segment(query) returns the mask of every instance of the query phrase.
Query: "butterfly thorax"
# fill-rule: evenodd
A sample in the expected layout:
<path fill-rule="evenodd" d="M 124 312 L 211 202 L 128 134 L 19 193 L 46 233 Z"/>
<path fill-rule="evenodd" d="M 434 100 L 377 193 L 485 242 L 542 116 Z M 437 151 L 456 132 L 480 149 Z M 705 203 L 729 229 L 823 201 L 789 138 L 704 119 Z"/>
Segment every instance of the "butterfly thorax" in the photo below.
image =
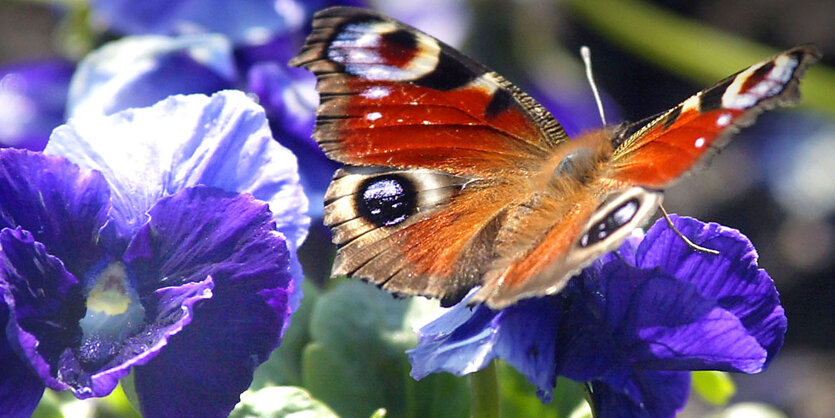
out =
<path fill-rule="evenodd" d="M 540 177 L 547 184 L 543 186 L 559 195 L 574 192 L 581 188 L 589 187 L 606 177 L 608 164 L 611 160 L 613 149 L 611 143 L 610 128 L 587 132 L 574 140 L 570 140 L 555 148 L 543 168 Z"/>

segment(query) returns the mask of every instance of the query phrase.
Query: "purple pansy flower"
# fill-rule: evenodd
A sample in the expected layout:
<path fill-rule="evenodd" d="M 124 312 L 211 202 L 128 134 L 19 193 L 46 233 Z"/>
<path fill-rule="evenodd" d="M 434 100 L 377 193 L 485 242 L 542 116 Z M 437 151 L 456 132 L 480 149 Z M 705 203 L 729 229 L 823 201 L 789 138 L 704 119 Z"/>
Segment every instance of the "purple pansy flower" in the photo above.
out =
<path fill-rule="evenodd" d="M 639 243 L 633 238 L 618 249 L 618 256 L 608 254 L 571 280 L 567 288 L 557 295 L 524 300 L 502 311 L 493 311 L 483 306 L 470 309 L 466 300 L 420 330 L 418 346 L 409 353 L 415 379 L 441 370 L 460 375 L 480 370 L 496 357 L 506 360 L 536 385 L 541 399 L 549 400 L 558 375 L 590 384 L 598 416 L 672 416 L 684 406 L 690 389 L 689 370 L 720 370 L 753 373 L 763 371 L 782 345 L 787 322 L 771 278 L 756 265 L 757 255 L 751 243 L 739 231 L 689 218 L 672 217 L 675 227 L 698 244 L 720 251 L 718 256 L 693 251 L 660 220 Z"/>
<path fill-rule="evenodd" d="M 141 412 L 147 416 L 226 416 L 251 382 L 253 371 L 279 343 L 294 305 L 291 299 L 300 277 L 293 252 L 305 235 L 309 221 L 293 155 L 272 140 L 263 110 L 241 93 L 229 91 L 211 96 L 175 96 L 148 108 L 133 109 L 108 116 L 77 117 L 55 130 L 44 153 L 12 149 L 0 150 L 0 320 L 6 330 L 0 344 L 0 416 L 30 416 L 46 386 L 56 390 L 71 390 L 79 399 L 110 394 L 120 378 L 132 373 Z"/>
<path fill-rule="evenodd" d="M 287 67 L 286 63 L 296 53 L 309 29 L 309 22 L 315 10 L 334 5 L 362 5 L 362 0 L 320 0 L 304 2 L 292 0 L 256 0 L 237 3 L 210 1 L 180 0 L 173 2 L 153 2 L 97 1 L 92 4 L 94 14 L 120 32 L 133 35 L 105 45 L 92 53 L 79 64 L 79 69 L 73 79 L 68 110 L 69 116 L 94 112 L 108 114 L 132 107 L 149 105 L 172 94 L 209 93 L 228 88 L 239 88 L 254 94 L 265 109 L 275 138 L 305 163 L 300 165 L 301 182 L 310 197 L 312 215 L 321 216 L 324 192 L 338 164 L 328 159 L 311 138 L 315 110 L 318 104 L 314 76 L 305 70 Z M 168 36 L 140 36 L 148 34 L 172 35 Z M 215 19 L 220 14 L 227 18 Z"/>
<path fill-rule="evenodd" d="M 63 122 L 69 81 L 74 69 L 74 65 L 62 59 L 51 59 L 7 66 L 0 69 L 0 148 L 11 147 L 28 149 L 38 151 L 43 150 L 52 130 Z"/>

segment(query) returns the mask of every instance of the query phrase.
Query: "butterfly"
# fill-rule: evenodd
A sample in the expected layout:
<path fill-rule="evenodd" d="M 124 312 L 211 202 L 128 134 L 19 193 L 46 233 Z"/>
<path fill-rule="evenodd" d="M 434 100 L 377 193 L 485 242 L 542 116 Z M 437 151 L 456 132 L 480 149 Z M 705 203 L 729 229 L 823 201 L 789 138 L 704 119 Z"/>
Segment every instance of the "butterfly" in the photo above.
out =
<path fill-rule="evenodd" d="M 314 15 L 312 32 L 290 65 L 305 67 L 316 75 L 320 102 L 313 136 L 328 157 L 345 165 L 334 176 L 325 196 L 324 223 L 331 228 L 337 249 L 332 275 L 362 278 L 397 295 L 420 295 L 439 298 L 445 307 L 459 302 L 471 289 L 481 286 L 469 300 L 498 310 L 524 298 L 558 293 L 572 276 L 604 254 L 617 248 L 628 235 L 653 215 L 661 203 L 663 190 L 694 167 L 706 161 L 741 126 L 749 124 L 765 109 L 798 102 L 798 79 L 821 55 L 813 45 L 798 46 L 726 78 L 645 123 L 608 126 L 570 138 L 558 122 L 542 105 L 497 73 L 421 31 L 371 10 L 335 6 Z"/>

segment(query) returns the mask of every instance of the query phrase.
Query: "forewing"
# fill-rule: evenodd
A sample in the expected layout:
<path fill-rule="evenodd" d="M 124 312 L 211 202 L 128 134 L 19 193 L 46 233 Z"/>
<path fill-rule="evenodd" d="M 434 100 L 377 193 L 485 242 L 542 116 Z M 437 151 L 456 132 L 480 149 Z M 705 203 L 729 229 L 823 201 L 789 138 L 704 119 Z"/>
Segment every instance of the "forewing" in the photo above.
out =
<path fill-rule="evenodd" d="M 757 115 L 778 105 L 794 104 L 799 100 L 798 83 L 806 68 L 819 59 L 820 54 L 814 46 L 807 45 L 796 47 L 750 67 L 698 93 L 646 125 L 638 124 L 627 127 L 615 138 L 616 147 L 613 159 L 614 177 L 629 184 L 638 185 L 661 190 L 695 166 L 713 155 L 712 151 L 724 146 L 728 138 L 742 126 L 750 125 Z"/>
<path fill-rule="evenodd" d="M 318 118 L 314 136 L 329 157 L 346 164 L 364 166 L 385 166 L 406 169 L 430 169 L 482 178 L 527 170 L 547 154 L 552 147 L 567 139 L 563 129 L 544 108 L 503 78 L 439 41 L 409 26 L 367 10 L 343 7 L 322 10 L 314 18 L 312 32 L 299 55 L 291 61 L 291 65 L 304 66 L 317 75 L 321 103 L 317 112 Z"/>

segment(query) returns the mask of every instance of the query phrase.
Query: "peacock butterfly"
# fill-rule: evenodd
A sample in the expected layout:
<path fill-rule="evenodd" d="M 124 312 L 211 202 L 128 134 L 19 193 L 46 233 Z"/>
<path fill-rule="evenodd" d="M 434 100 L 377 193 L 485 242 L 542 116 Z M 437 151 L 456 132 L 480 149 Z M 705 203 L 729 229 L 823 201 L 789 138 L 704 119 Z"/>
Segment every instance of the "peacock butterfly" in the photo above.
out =
<path fill-rule="evenodd" d="M 291 65 L 305 67 L 315 73 L 320 99 L 314 137 L 328 157 L 346 165 L 336 172 L 325 197 L 324 223 L 332 228 L 334 244 L 339 245 L 332 274 L 363 278 L 393 293 L 439 297 L 444 305 L 456 303 L 473 287 L 481 286 L 471 301 L 499 309 L 524 298 L 560 292 L 570 277 L 602 255 L 618 247 L 627 236 L 656 212 L 664 189 L 723 145 L 732 133 L 767 108 L 798 102 L 798 78 L 820 55 L 815 46 L 797 46 L 720 81 L 646 123 L 606 126 L 571 139 L 546 109 L 506 79 L 445 44 L 405 24 L 369 10 L 336 6 L 316 13 L 312 32 Z"/>

